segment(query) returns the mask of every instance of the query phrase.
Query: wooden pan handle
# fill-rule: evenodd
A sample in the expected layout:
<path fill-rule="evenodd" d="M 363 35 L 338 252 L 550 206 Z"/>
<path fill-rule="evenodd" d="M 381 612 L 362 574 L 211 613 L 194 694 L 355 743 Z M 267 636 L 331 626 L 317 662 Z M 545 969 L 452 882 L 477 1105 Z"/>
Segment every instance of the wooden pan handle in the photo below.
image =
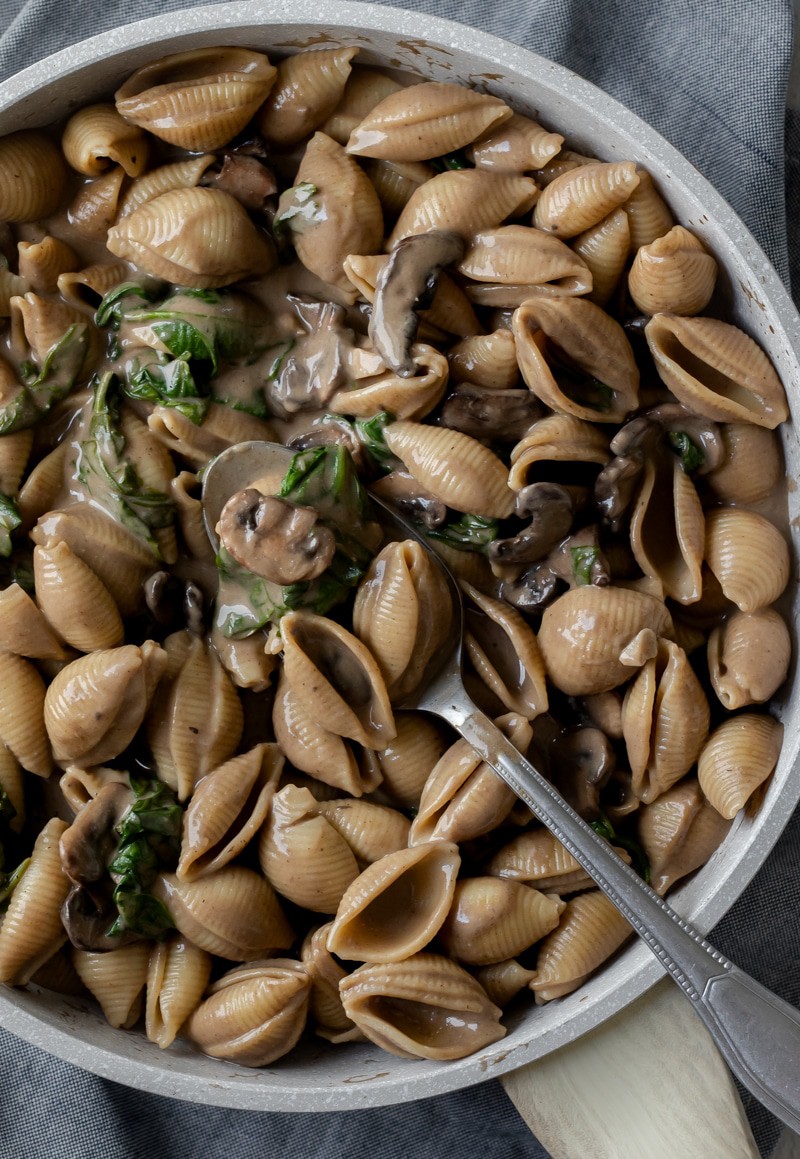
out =
<path fill-rule="evenodd" d="M 536 1137 L 555 1159 L 754 1159 L 760 1156 L 731 1076 L 710 1036 L 686 999 L 667 977 L 640 999 L 592 1032 L 545 1058 L 504 1076 L 504 1088 Z"/>

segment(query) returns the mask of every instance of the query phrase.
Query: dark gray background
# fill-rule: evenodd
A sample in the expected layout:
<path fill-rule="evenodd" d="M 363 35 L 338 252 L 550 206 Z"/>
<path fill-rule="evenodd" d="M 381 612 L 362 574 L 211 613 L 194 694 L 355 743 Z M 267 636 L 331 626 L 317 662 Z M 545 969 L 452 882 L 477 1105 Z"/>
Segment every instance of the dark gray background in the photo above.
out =
<path fill-rule="evenodd" d="M 792 49 L 792 0 L 637 0 L 407 0 L 405 7 L 472 24 L 552 58 L 597 83 L 652 124 L 707 176 L 738 211 L 787 282 L 791 271 L 800 292 L 800 115 L 789 113 L 784 137 L 786 89 Z M 451 1159 L 452 1155 L 488 1159 L 547 1159 L 496 1082 L 441 1098 L 384 1110 L 304 1116 L 236 1112 L 191 1106 L 132 1091 L 79 1071 L 0 1031 L 0 1159 L 161 1159 L 227 1156 L 231 1159 Z M 717 945 L 762 982 L 800 1006 L 800 815 L 796 815 L 764 869 L 712 936 Z M 125 22 L 188 6 L 178 0 L 81 0 L 71 3 L 59 0 L 0 1 L 0 79 L 77 40 Z M 753 1128 L 764 1155 L 770 1155 L 781 1129 L 774 1119 L 746 1098 Z M 783 178 L 788 179 L 788 219 Z"/>

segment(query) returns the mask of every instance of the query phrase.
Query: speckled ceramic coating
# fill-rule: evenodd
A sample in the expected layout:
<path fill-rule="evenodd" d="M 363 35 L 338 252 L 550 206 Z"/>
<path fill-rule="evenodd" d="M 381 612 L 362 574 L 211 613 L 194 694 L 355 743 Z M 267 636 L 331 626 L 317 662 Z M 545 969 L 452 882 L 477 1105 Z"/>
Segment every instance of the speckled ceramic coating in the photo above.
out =
<path fill-rule="evenodd" d="M 800 320 L 783 285 L 746 228 L 720 196 L 680 154 L 632 113 L 580 77 L 532 53 L 462 25 L 386 7 L 329 0 L 293 0 L 246 2 L 186 10 L 119 28 L 49 57 L 0 85 L 0 134 L 61 119 L 79 106 L 114 90 L 133 69 L 168 52 L 219 44 L 245 45 L 281 54 L 314 45 L 356 45 L 363 51 L 358 60 L 412 71 L 435 80 L 460 80 L 489 90 L 565 133 L 571 146 L 606 159 L 634 159 L 649 168 L 679 220 L 705 240 L 721 266 L 721 281 L 733 318 L 766 348 L 786 385 L 796 423 L 800 410 L 799 380 Z M 119 1082 L 167 1096 L 243 1109 L 311 1111 L 366 1107 L 435 1095 L 496 1076 L 540 1057 L 593 1028 L 640 995 L 660 977 L 661 969 L 643 944 L 635 944 L 573 996 L 517 1015 L 503 1041 L 464 1060 L 447 1063 L 399 1060 L 366 1043 L 334 1048 L 310 1045 L 270 1069 L 253 1071 L 203 1057 L 181 1042 L 163 1054 L 141 1034 L 111 1030 L 93 1006 L 45 993 L 0 990 L 0 1025 L 57 1056 Z M 703 870 L 670 900 L 704 932 L 713 926 L 737 898 L 772 848 L 800 796 L 798 769 L 800 694 L 793 668 L 784 700 L 777 707 L 787 729 L 780 763 L 757 813 L 740 815 L 728 839 Z M 800 519 L 797 489 L 798 449 L 794 425 L 784 431 L 792 531 Z M 791 611 L 796 622 L 797 596 L 793 590 Z"/>

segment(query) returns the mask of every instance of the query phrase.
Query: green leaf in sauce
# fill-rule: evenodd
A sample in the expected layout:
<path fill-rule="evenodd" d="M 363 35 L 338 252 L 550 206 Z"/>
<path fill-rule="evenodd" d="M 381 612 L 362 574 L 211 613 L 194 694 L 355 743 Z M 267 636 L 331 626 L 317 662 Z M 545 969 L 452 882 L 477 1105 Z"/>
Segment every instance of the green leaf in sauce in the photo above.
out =
<path fill-rule="evenodd" d="M 137 282 L 129 281 L 116 286 L 104 295 L 95 313 L 95 322 L 100 327 L 118 331 L 127 311 L 144 303 L 153 302 L 158 296 L 158 292 L 149 289 Z"/>
<path fill-rule="evenodd" d="M 305 181 L 284 191 L 279 200 L 273 223 L 273 234 L 278 242 L 286 241 L 286 230 L 297 233 L 301 232 L 310 225 L 318 223 L 322 218 L 322 208 L 317 198 L 318 188 L 313 183 Z"/>
<path fill-rule="evenodd" d="M 591 545 L 582 545 L 569 548 L 573 575 L 578 586 L 585 586 L 592 583 L 592 569 L 599 555 L 599 548 Z"/>
<path fill-rule="evenodd" d="M 432 159 L 429 163 L 434 170 L 438 173 L 449 171 L 461 170 L 473 167 L 463 150 L 458 150 Z"/>
<path fill-rule="evenodd" d="M 396 420 L 389 412 L 383 411 L 371 417 L 366 419 L 357 418 L 354 422 L 354 428 L 357 436 L 365 452 L 374 465 L 382 470 L 389 472 L 398 466 L 399 460 L 389 449 L 385 441 L 385 427 Z"/>
<path fill-rule="evenodd" d="M 48 352 L 38 373 L 19 386 L 7 403 L 0 407 L 0 436 L 31 427 L 42 417 L 48 413 L 55 403 L 67 396 L 72 389 L 82 369 L 88 344 L 87 325 L 83 323 L 74 323 Z"/>
<path fill-rule="evenodd" d="M 15 502 L 11 498 L 0 492 L 0 556 L 8 557 L 12 552 L 11 532 L 19 526 L 22 521 Z"/>
<path fill-rule="evenodd" d="M 488 545 L 497 538 L 499 527 L 498 521 L 473 514 L 462 514 L 458 518 L 452 519 L 432 530 L 425 532 L 429 537 L 443 542 L 458 550 L 477 552 L 483 552 Z"/>
<path fill-rule="evenodd" d="M 112 386 L 116 376 L 110 372 L 99 378 L 95 377 L 92 384 L 93 398 L 87 437 L 80 442 L 76 474 L 93 498 L 123 524 L 147 541 L 158 559 L 160 555 L 152 531 L 171 525 L 174 512 L 174 503 L 168 494 L 148 488 L 143 484 L 133 463 L 125 455 L 126 441 L 119 425 L 119 405 Z"/>
<path fill-rule="evenodd" d="M 688 473 L 693 472 L 703 465 L 705 458 L 703 449 L 694 442 L 685 431 L 668 431 L 668 437 L 670 445 L 680 458 L 684 470 Z"/>
<path fill-rule="evenodd" d="M 159 780 L 141 780 L 131 777 L 131 783 L 136 799 L 115 828 L 120 841 L 115 855 L 109 866 L 109 872 L 115 885 L 112 897 L 119 914 L 108 931 L 108 936 L 115 937 L 128 930 L 149 938 L 161 939 L 175 925 L 166 907 L 149 892 L 163 864 L 173 864 L 178 855 L 183 812 L 171 789 Z"/>
<path fill-rule="evenodd" d="M 177 410 L 196 425 L 202 424 L 208 409 L 209 401 L 201 396 L 187 358 L 181 357 L 171 360 L 162 357 L 140 366 L 134 359 L 135 365 L 128 366 L 123 386 L 124 392 L 130 397 L 151 401 Z"/>

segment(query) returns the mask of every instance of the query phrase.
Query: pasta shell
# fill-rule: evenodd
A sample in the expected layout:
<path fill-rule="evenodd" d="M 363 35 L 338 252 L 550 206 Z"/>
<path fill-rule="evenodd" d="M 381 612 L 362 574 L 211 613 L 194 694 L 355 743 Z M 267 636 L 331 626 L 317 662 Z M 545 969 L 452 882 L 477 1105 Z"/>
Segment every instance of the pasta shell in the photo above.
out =
<path fill-rule="evenodd" d="M 615 209 L 627 201 L 640 182 L 635 163 L 629 161 L 580 165 L 562 174 L 546 185 L 534 211 L 534 226 L 564 238 L 574 237 L 600 221 Z"/>
<path fill-rule="evenodd" d="M 119 203 L 119 218 L 127 217 L 140 206 L 165 193 L 178 189 L 196 187 L 210 166 L 214 164 L 216 159 L 214 154 L 206 153 L 179 161 L 169 163 L 150 170 L 132 182 Z"/>
<path fill-rule="evenodd" d="M 22 768 L 11 751 L 5 744 L 0 744 L 0 788 L 8 798 L 15 811 L 14 816 L 7 822 L 10 829 L 17 833 L 21 832 L 25 822 L 26 814 Z"/>
<path fill-rule="evenodd" d="M 276 434 L 268 423 L 251 415 L 220 404 L 212 403 L 209 407 L 203 424 L 199 427 L 175 408 L 157 405 L 148 418 L 148 427 L 168 450 L 188 460 L 196 468 L 207 465 L 208 461 L 235 443 L 249 441 L 276 441 Z"/>
<path fill-rule="evenodd" d="M 632 249 L 636 251 L 668 233 L 674 225 L 674 219 L 669 208 L 656 189 L 650 174 L 645 169 L 637 169 L 639 182 L 623 206 L 629 219 Z"/>
<path fill-rule="evenodd" d="M 416 190 L 435 175 L 433 168 L 423 162 L 405 163 L 390 161 L 366 159 L 361 163 L 378 196 L 385 215 L 393 220 L 399 215 Z"/>
<path fill-rule="evenodd" d="M 71 167 L 84 175 L 92 177 L 98 176 L 114 164 L 120 165 L 129 177 L 137 177 L 144 171 L 147 165 L 149 151 L 148 141 L 141 129 L 128 123 L 111 104 L 96 104 L 83 107 L 71 116 L 63 131 L 61 145 L 66 160 Z"/>
<path fill-rule="evenodd" d="M 327 948 L 327 939 L 330 928 L 330 922 L 309 932 L 301 949 L 301 960 L 311 980 L 310 1010 L 316 1034 L 334 1043 L 364 1039 L 363 1035 L 345 1013 L 339 992 L 339 982 L 346 977 L 346 972 L 335 960 Z"/>
<path fill-rule="evenodd" d="M 105 243 L 108 230 L 116 219 L 123 185 L 127 177 L 121 166 L 116 166 L 99 177 L 83 184 L 69 205 L 68 216 L 70 223 L 80 236 Z"/>
<path fill-rule="evenodd" d="M 145 129 L 161 139 L 195 152 L 219 148 L 243 129 L 270 92 L 277 73 L 265 55 L 236 47 L 198 49 L 164 57 L 137 70 L 115 94 L 116 110 L 128 121 Z"/>
<path fill-rule="evenodd" d="M 557 928 L 545 938 L 540 947 L 536 965 L 536 978 L 529 984 L 538 1005 L 573 992 L 632 935 L 631 927 L 621 913 L 605 895 L 596 889 L 577 896 L 568 902 Z"/>
<path fill-rule="evenodd" d="M 511 331 L 501 329 L 485 335 L 468 336 L 450 348 L 447 355 L 452 381 L 456 383 L 467 382 L 493 389 L 512 389 L 518 384 L 519 376 L 515 339 Z"/>
<path fill-rule="evenodd" d="M 788 581 L 789 573 L 789 556 L 786 541 L 777 527 L 762 515 L 739 508 L 722 507 L 708 511 L 706 518 L 706 536 L 705 557 L 709 567 L 721 586 L 723 594 L 743 612 L 753 612 L 774 602 L 783 591 Z"/>
<path fill-rule="evenodd" d="M 723 422 L 746 422 L 773 429 L 786 419 L 788 412 L 783 386 L 766 354 L 750 337 L 737 327 L 717 319 L 704 317 L 688 318 L 662 313 L 654 316 L 645 328 L 645 334 L 660 378 L 679 400 L 695 413 Z"/>
<path fill-rule="evenodd" d="M 335 913 L 348 886 L 357 878 L 359 871 L 355 856 L 342 834 L 323 814 L 320 807 L 308 789 L 287 785 L 274 796 L 269 817 L 260 837 L 258 852 L 262 870 L 271 884 L 280 894 L 296 904 L 319 913 Z"/>
<path fill-rule="evenodd" d="M 408 842 L 409 820 L 395 809 L 365 801 L 344 799 L 318 802 L 318 810 L 346 841 L 360 865 L 370 864 L 389 854 L 405 848 Z"/>
<path fill-rule="evenodd" d="M 284 762 L 277 745 L 260 744 L 246 753 L 231 759 L 201 779 L 197 785 L 184 815 L 181 851 L 176 873 L 181 880 L 194 880 L 217 870 L 240 854 L 265 821 Z"/>
<path fill-rule="evenodd" d="M 505 820 L 514 806 L 516 798 L 513 792 L 489 765 L 485 763 L 465 740 L 459 739 L 448 748 L 434 767 L 423 789 L 418 812 L 412 823 L 409 839 L 410 846 L 437 840 L 460 842 L 470 840 L 493 830 Z M 531 743 L 532 731 L 527 719 L 509 713 L 494 722 L 524 755 Z"/>
<path fill-rule="evenodd" d="M 502 461 L 484 445 L 461 432 L 404 421 L 390 423 L 385 429 L 385 439 L 388 447 L 403 463 L 412 476 L 436 498 L 459 511 L 476 514 L 488 518 L 504 518 L 512 513 L 515 498 L 508 485 L 508 473 Z"/>
<path fill-rule="evenodd" d="M 509 484 L 516 492 L 531 483 L 543 480 L 559 482 L 575 479 L 585 481 L 589 466 L 589 477 L 593 477 L 598 469 L 611 458 L 608 437 L 592 424 L 570 415 L 553 414 L 538 420 L 520 442 L 512 448 Z"/>
<path fill-rule="evenodd" d="M 320 126 L 341 102 L 351 70 L 351 62 L 360 50 L 351 47 L 303 51 L 282 60 L 278 65 L 276 78 L 268 98 L 258 113 L 257 124 L 260 132 L 270 141 L 280 146 L 294 145 Z"/>
<path fill-rule="evenodd" d="M 214 652 L 203 639 L 186 632 L 174 634 L 164 642 L 170 659 L 168 669 L 159 689 L 159 696 L 147 718 L 147 738 L 162 779 L 177 792 L 181 801 L 190 796 L 199 780 L 228 760 L 237 749 L 243 726 L 243 711 L 237 692 Z"/>
<path fill-rule="evenodd" d="M 47 621 L 29 595 L 15 582 L 0 592 L 0 649 L 34 659 L 64 660 L 66 654 Z"/>
<path fill-rule="evenodd" d="M 722 705 L 729 711 L 769 700 L 786 678 L 792 649 L 789 631 L 782 617 L 773 608 L 764 608 L 751 613 L 738 611 L 712 632 L 708 641 L 708 664 L 711 683 Z"/>
<path fill-rule="evenodd" d="M 379 962 L 398 962 L 410 957 L 427 945 L 438 932 L 451 906 L 460 862 L 458 847 L 450 842 L 433 841 L 413 848 L 401 849 L 368 866 L 352 883 L 343 895 L 328 936 L 328 949 L 339 957 L 349 960 Z"/>
<path fill-rule="evenodd" d="M 705 523 L 700 501 L 691 478 L 683 469 L 677 456 L 666 452 L 661 458 L 650 456 L 645 460 L 641 486 L 630 519 L 630 543 L 635 559 L 644 573 L 660 581 L 665 595 L 683 604 L 695 603 L 700 597 L 702 589 L 702 566 L 705 542 Z"/>
<path fill-rule="evenodd" d="M 222 190 L 195 187 L 174 189 L 145 202 L 108 231 L 107 246 L 111 253 L 133 263 L 145 273 L 192 288 L 216 288 L 269 272 L 275 264 L 274 250 L 264 234 L 259 232 L 239 202 Z"/>
<path fill-rule="evenodd" d="M 117 285 L 125 281 L 128 274 L 128 267 L 122 263 L 100 263 L 72 272 L 67 272 L 59 275 L 57 282 L 58 291 L 67 303 L 74 308 L 93 314 L 96 310 L 105 294 Z"/>
<path fill-rule="evenodd" d="M 130 786 L 129 774 L 125 771 L 103 766 L 85 768 L 75 765 L 70 765 L 59 779 L 59 788 L 70 807 L 76 815 L 109 784 L 119 784 Z"/>
<path fill-rule="evenodd" d="M 536 828 L 520 834 L 499 850 L 486 864 L 487 871 L 493 875 L 515 881 L 536 883 L 536 887 L 549 893 L 570 893 L 591 883 L 586 872 L 550 831 L 543 828 Z"/>
<path fill-rule="evenodd" d="M 11 298 L 23 295 L 30 289 L 30 285 L 26 279 L 13 273 L 8 269 L 0 269 L 0 317 L 9 317 L 11 313 Z"/>
<path fill-rule="evenodd" d="M 502 1012 L 490 1000 L 478 982 L 454 962 L 435 954 L 421 953 L 399 963 L 362 966 L 340 982 L 340 991 L 345 1012 L 371 1042 L 395 1055 L 408 1058 L 454 1059 L 464 1057 L 504 1037 L 506 1031 L 499 1021 Z"/>
<path fill-rule="evenodd" d="M 708 701 L 683 649 L 666 640 L 660 640 L 658 655 L 643 666 L 626 693 L 622 711 L 623 733 L 633 779 L 633 791 L 645 804 L 653 801 L 683 776 L 695 762 L 708 734 L 710 716 Z"/>
<path fill-rule="evenodd" d="M 78 650 L 86 653 L 101 649 L 113 648 L 123 643 L 124 629 L 116 603 L 108 590 L 93 570 L 76 555 L 65 542 L 48 547 L 36 546 L 33 553 L 35 587 L 38 604 L 47 621 L 61 639 Z"/>
<path fill-rule="evenodd" d="M 62 995 L 86 998 L 88 993 L 80 979 L 72 963 L 71 954 L 71 948 L 64 945 L 41 966 L 29 980 L 35 985 Z"/>
<path fill-rule="evenodd" d="M 402 211 L 388 241 L 389 250 L 402 238 L 434 230 L 451 230 L 467 238 L 482 230 L 495 228 L 507 218 L 521 216 L 535 204 L 539 193 L 537 184 L 531 178 L 496 174 L 475 169 L 465 169 L 438 174 L 422 185 L 411 196 Z"/>
<path fill-rule="evenodd" d="M 394 721 L 384 681 L 375 659 L 357 638 L 334 622 L 310 612 L 290 612 L 281 621 L 285 677 L 294 693 L 314 706 L 314 715 L 323 728 L 340 736 L 348 737 L 369 748 L 382 749 L 395 736 Z"/>
<path fill-rule="evenodd" d="M 313 709 L 295 692 L 282 672 L 280 676 L 273 712 L 273 725 L 277 742 L 288 759 L 296 767 L 328 785 L 357 797 L 376 786 L 366 783 L 351 747 L 338 735 L 321 726 Z"/>
<path fill-rule="evenodd" d="M 723 818 L 732 819 L 747 802 L 756 789 L 767 780 L 775 767 L 780 753 L 783 734 L 783 725 L 767 714 L 742 713 L 723 722 L 709 737 L 698 758 L 698 778 L 700 787 L 711 805 Z"/>
<path fill-rule="evenodd" d="M 349 301 L 356 300 L 353 288 L 343 268 L 343 263 L 348 254 L 368 254 L 382 249 L 383 221 L 380 202 L 367 176 L 339 144 L 323 133 L 316 132 L 307 146 L 295 178 L 297 186 L 308 183 L 315 187 L 314 200 L 316 211 L 311 222 L 304 222 L 301 230 L 293 231 L 292 238 L 298 258 L 307 269 L 342 292 Z"/>
<path fill-rule="evenodd" d="M 295 1047 L 305 1026 L 311 982 L 301 963 L 286 958 L 260 961 L 233 969 L 213 984 L 206 999 L 191 1016 L 187 1025 L 188 1036 L 208 1055 L 251 1067 L 267 1066 Z"/>
<path fill-rule="evenodd" d="M 493 1003 L 502 1008 L 506 1005 L 535 978 L 535 971 L 526 969 L 513 958 L 505 961 L 483 967 L 475 971 L 475 976 Z"/>
<path fill-rule="evenodd" d="M 44 722 L 57 761 L 87 765 L 100 764 L 118 755 L 129 745 L 142 722 L 158 681 L 167 664 L 167 653 L 152 641 L 146 641 L 141 647 L 130 645 L 94 652 L 69 664 L 58 673 L 48 688 L 44 701 Z"/>
<path fill-rule="evenodd" d="M 418 687 L 433 656 L 446 640 L 452 619 L 451 597 L 442 571 L 420 544 L 412 539 L 388 544 L 373 560 L 358 589 L 353 609 L 353 629 L 375 658 L 385 681 L 389 698 L 400 703 Z"/>
<path fill-rule="evenodd" d="M 535 172 L 536 179 L 544 187 L 563 174 L 583 165 L 595 164 L 599 162 L 598 158 L 581 154 L 571 149 L 562 148 L 558 154 Z"/>
<path fill-rule="evenodd" d="M 201 485 L 196 475 L 188 471 L 181 471 L 170 483 L 170 492 L 176 507 L 176 518 L 184 548 L 196 560 L 210 564 L 214 564 L 214 555 L 203 518 L 203 509 L 200 497 Z"/>
<path fill-rule="evenodd" d="M 780 446 L 774 434 L 769 430 L 746 423 L 726 423 L 719 427 L 724 454 L 720 465 L 705 476 L 707 484 L 722 503 L 748 506 L 758 504 L 771 496 L 784 476 L 784 470 Z"/>
<path fill-rule="evenodd" d="M 391 77 L 376 69 L 356 65 L 348 75 L 342 97 L 328 118 L 320 127 L 322 131 L 342 145 L 346 145 L 348 138 L 355 127 L 387 96 L 401 88 L 400 84 Z"/>
<path fill-rule="evenodd" d="M 87 338 L 87 352 L 84 358 L 84 367 L 91 364 L 95 354 L 99 352 L 99 333 L 81 312 L 64 303 L 45 298 L 31 291 L 22 296 L 14 297 L 9 301 L 13 332 L 15 325 L 20 326 L 37 365 L 42 366 L 52 347 L 62 339 L 74 324 L 79 323 L 85 330 Z"/>
<path fill-rule="evenodd" d="M 53 817 L 45 823 L 35 841 L 29 865 L 12 894 L 0 930 L 0 981 L 15 985 L 25 985 L 38 968 L 51 957 L 66 940 L 66 933 L 62 924 L 60 910 L 72 884 L 61 869 L 59 839 L 68 826 L 62 819 Z"/>
<path fill-rule="evenodd" d="M 706 801 L 695 778 L 687 778 L 664 793 L 654 802 L 641 808 L 638 812 L 636 834 L 649 863 L 652 888 L 663 896 L 675 882 L 705 864 L 729 831 L 730 825 Z"/>
<path fill-rule="evenodd" d="M 465 644 L 470 663 L 480 679 L 507 710 L 531 720 L 546 711 L 548 706 L 544 663 L 538 649 L 534 632 L 517 610 L 462 581 L 462 589 L 470 599 L 465 611 Z"/>
<path fill-rule="evenodd" d="M 556 927 L 565 905 L 559 898 L 546 895 L 524 884 L 497 877 L 475 877 L 457 882 L 452 907 L 439 933 L 439 939 L 450 956 L 470 965 L 488 965 L 513 957 L 527 949 Z"/>
<path fill-rule="evenodd" d="M 417 370 L 412 377 L 403 377 L 390 370 L 382 370 L 379 374 L 362 379 L 343 390 L 336 391 L 330 401 L 330 408 L 337 413 L 359 417 L 369 417 L 386 411 L 401 419 L 420 419 L 429 414 L 440 402 L 447 386 L 448 364 L 445 356 L 431 346 L 418 343 L 413 345 L 411 351 Z"/>
<path fill-rule="evenodd" d="M 626 265 L 630 246 L 630 232 L 629 219 L 624 210 L 618 208 L 574 238 L 571 246 L 589 269 L 592 279 L 592 290 L 588 299 L 599 306 L 605 306 L 611 298 Z"/>
<path fill-rule="evenodd" d="M 49 548 L 61 541 L 65 542 L 75 555 L 91 567 L 112 595 L 122 615 L 129 615 L 138 611 L 143 600 L 142 583 L 158 564 L 149 546 L 139 537 L 99 509 L 87 503 L 73 506 L 66 510 L 49 511 L 41 517 L 30 535 L 34 543 Z M 26 495 L 25 511 L 41 504 L 32 491 Z M 40 478 L 42 491 L 47 492 L 48 479 Z M 60 469 L 64 466 L 56 461 L 52 467 Z"/>
<path fill-rule="evenodd" d="M 41 294 L 55 292 L 58 278 L 61 274 L 78 269 L 80 261 L 72 247 L 59 239 L 46 234 L 39 242 L 20 241 L 17 246 L 19 276 L 28 283 L 22 293 L 29 289 Z"/>
<path fill-rule="evenodd" d="M 9 748 L 21 765 L 28 771 L 44 777 L 50 776 L 53 766 L 51 747 L 45 727 L 45 688 L 43 680 L 32 664 L 16 655 L 0 652 L 0 741 Z"/>
<path fill-rule="evenodd" d="M 708 303 L 713 293 L 717 275 L 717 263 L 697 238 L 682 226 L 676 225 L 667 233 L 637 251 L 628 278 L 628 287 L 633 300 L 642 313 L 650 315 L 663 312 L 679 315 L 692 315 L 700 313 Z"/>
<path fill-rule="evenodd" d="M 34 129 L 19 131 L 0 138 L 0 222 L 30 222 L 48 216 L 59 208 L 68 186 L 67 168 L 56 142 L 43 131 Z"/>
<path fill-rule="evenodd" d="M 548 675 L 555 686 L 568 695 L 581 696 L 607 691 L 620 685 L 630 677 L 632 669 L 620 660 L 620 654 L 643 629 L 651 629 L 658 637 L 670 633 L 671 617 L 663 602 L 645 593 L 613 586 L 602 587 L 587 585 L 566 592 L 545 609 L 537 639 Z"/>
<path fill-rule="evenodd" d="M 72 961 L 80 979 L 100 1004 L 106 1019 L 112 1027 L 128 1029 L 135 1025 L 141 1016 L 151 947 L 148 942 L 135 942 L 113 950 L 101 952 L 73 950 Z"/>
<path fill-rule="evenodd" d="M 549 131 L 535 121 L 518 113 L 513 113 L 510 118 L 493 126 L 472 146 L 471 153 L 476 168 L 502 173 L 521 174 L 544 167 L 560 150 L 564 139 L 560 134 Z"/>
<path fill-rule="evenodd" d="M 396 736 L 379 755 L 380 764 L 383 775 L 382 787 L 397 804 L 404 808 L 417 809 L 425 781 L 448 746 L 442 727 L 428 714 L 412 712 L 399 712 L 395 714 Z"/>
<path fill-rule="evenodd" d="M 527 385 L 551 410 L 595 422 L 621 422 L 638 404 L 639 373 L 632 350 L 624 331 L 618 323 L 593 303 L 581 298 L 540 298 L 528 300 L 515 311 L 512 321 L 520 370 Z M 595 401 L 591 384 L 582 394 L 580 381 L 571 394 L 569 386 L 561 387 L 535 337 L 538 329 L 565 355 L 584 377 L 603 387 Z"/>
<path fill-rule="evenodd" d="M 385 97 L 352 132 L 347 147 L 350 154 L 404 162 L 428 160 L 464 147 L 479 138 L 490 129 L 510 119 L 513 111 L 500 99 L 457 84 L 428 81 L 401 89 Z"/>
<path fill-rule="evenodd" d="M 265 632 L 257 632 L 248 637 L 237 639 L 227 637 L 215 626 L 212 631 L 210 641 L 225 670 L 236 687 L 249 689 L 255 692 L 262 692 L 268 690 L 273 675 L 279 665 L 279 659 L 265 650 L 266 636 Z"/>
<path fill-rule="evenodd" d="M 475 282 L 498 283 L 518 291 L 508 299 L 496 294 L 490 304 L 501 306 L 515 306 L 535 295 L 555 296 L 587 294 L 592 288 L 591 275 L 583 260 L 564 243 L 554 236 L 526 226 L 512 225 L 475 233 L 458 265 L 459 273 Z M 467 290 L 475 301 L 482 302 L 478 287 Z"/>
<path fill-rule="evenodd" d="M 164 1050 L 171 1045 L 185 1022 L 199 1004 L 211 975 L 212 959 L 207 952 L 193 945 L 188 939 L 178 935 L 151 948 L 147 969 L 145 1023 L 147 1038 Z"/>
<path fill-rule="evenodd" d="M 290 946 L 294 939 L 294 934 L 269 883 L 258 873 L 245 867 L 228 865 L 212 874 L 191 882 L 181 881 L 173 874 L 164 874 L 157 878 L 152 891 L 166 907 L 178 931 L 196 946 L 210 953 L 229 960 L 249 962 Z"/>

